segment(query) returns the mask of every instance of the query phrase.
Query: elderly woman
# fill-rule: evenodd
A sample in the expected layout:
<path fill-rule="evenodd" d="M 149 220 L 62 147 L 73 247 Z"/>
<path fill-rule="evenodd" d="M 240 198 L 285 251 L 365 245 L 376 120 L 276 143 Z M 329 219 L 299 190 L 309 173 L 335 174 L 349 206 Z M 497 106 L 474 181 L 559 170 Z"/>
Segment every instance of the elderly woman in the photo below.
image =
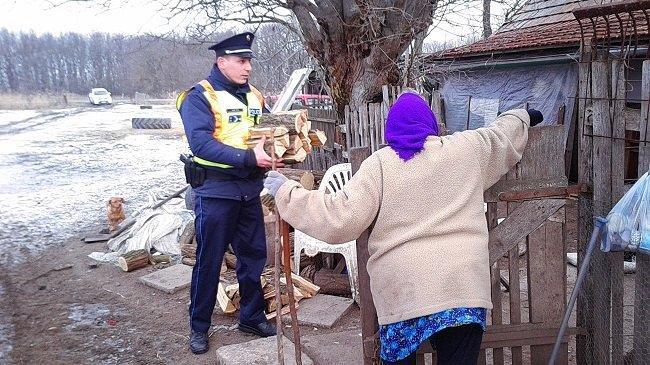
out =
<path fill-rule="evenodd" d="M 341 191 L 335 194 L 307 190 L 277 172 L 269 172 L 264 184 L 274 196 L 281 217 L 294 227 L 318 239 L 334 244 L 354 240 L 375 221 L 368 243 L 370 257 L 367 264 L 373 298 L 380 326 L 381 358 L 385 364 L 415 364 L 415 351 L 424 340 L 429 340 L 436 350 L 439 364 L 475 364 L 486 325 L 486 311 L 491 308 L 488 232 L 484 210 L 483 192 L 519 161 L 527 141 L 529 125 L 541 122 L 542 116 L 538 111 L 514 110 L 501 114 L 491 126 L 440 137 L 436 117 L 423 99 L 413 91 L 401 95 L 389 111 L 385 128 L 386 140 L 390 148 L 379 149 L 364 161 L 357 172 Z"/>

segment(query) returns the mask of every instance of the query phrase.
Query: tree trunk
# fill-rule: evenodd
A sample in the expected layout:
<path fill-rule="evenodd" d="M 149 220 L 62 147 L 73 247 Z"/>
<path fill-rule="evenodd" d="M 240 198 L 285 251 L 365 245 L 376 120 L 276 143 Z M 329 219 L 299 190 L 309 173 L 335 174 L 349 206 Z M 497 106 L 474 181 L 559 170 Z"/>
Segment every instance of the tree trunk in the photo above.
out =
<path fill-rule="evenodd" d="M 483 38 L 485 39 L 489 37 L 492 33 L 490 17 L 491 16 L 491 12 L 490 8 L 491 4 L 491 0 L 483 0 Z"/>
<path fill-rule="evenodd" d="M 315 2 L 295 0 L 288 2 L 289 7 L 296 17 L 308 51 L 317 61 L 323 69 L 326 83 L 329 87 L 328 91 L 334 102 L 339 120 L 343 120 L 345 107 L 348 104 L 352 110 L 381 96 L 381 87 L 386 84 L 397 84 L 399 80 L 398 60 L 415 36 L 429 27 L 433 20 L 433 14 L 437 1 L 422 1 L 416 0 L 379 2 Z"/>

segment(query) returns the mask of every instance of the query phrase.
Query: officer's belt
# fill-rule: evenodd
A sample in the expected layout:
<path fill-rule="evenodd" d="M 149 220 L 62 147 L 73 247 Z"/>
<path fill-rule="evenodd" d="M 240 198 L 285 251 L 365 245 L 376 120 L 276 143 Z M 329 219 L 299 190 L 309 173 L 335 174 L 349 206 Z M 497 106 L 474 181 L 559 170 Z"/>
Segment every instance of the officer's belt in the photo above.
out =
<path fill-rule="evenodd" d="M 239 180 L 243 179 L 243 178 L 223 173 L 223 172 L 213 169 L 205 168 L 204 166 L 206 179 L 212 180 L 215 181 L 230 181 Z"/>

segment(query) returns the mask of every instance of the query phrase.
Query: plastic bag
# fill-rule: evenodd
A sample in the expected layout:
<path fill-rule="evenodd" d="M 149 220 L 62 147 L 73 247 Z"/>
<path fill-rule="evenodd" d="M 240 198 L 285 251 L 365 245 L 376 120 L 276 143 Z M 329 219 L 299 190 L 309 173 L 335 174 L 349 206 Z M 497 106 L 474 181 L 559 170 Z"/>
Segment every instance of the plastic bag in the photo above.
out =
<path fill-rule="evenodd" d="M 601 251 L 608 252 L 623 251 L 638 252 L 650 254 L 650 180 L 647 171 L 631 188 L 612 209 L 609 213 L 607 217 L 606 233 L 601 241 Z"/>

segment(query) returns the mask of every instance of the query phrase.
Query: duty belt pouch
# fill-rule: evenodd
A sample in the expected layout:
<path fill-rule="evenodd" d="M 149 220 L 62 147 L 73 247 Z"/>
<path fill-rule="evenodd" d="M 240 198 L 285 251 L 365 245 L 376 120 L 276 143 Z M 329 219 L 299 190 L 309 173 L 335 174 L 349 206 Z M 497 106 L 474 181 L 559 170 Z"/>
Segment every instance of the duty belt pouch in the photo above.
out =
<path fill-rule="evenodd" d="M 196 188 L 202 186 L 206 178 L 206 169 L 196 164 L 191 158 L 184 161 L 184 170 L 186 178 L 186 182 L 193 188 Z"/>

